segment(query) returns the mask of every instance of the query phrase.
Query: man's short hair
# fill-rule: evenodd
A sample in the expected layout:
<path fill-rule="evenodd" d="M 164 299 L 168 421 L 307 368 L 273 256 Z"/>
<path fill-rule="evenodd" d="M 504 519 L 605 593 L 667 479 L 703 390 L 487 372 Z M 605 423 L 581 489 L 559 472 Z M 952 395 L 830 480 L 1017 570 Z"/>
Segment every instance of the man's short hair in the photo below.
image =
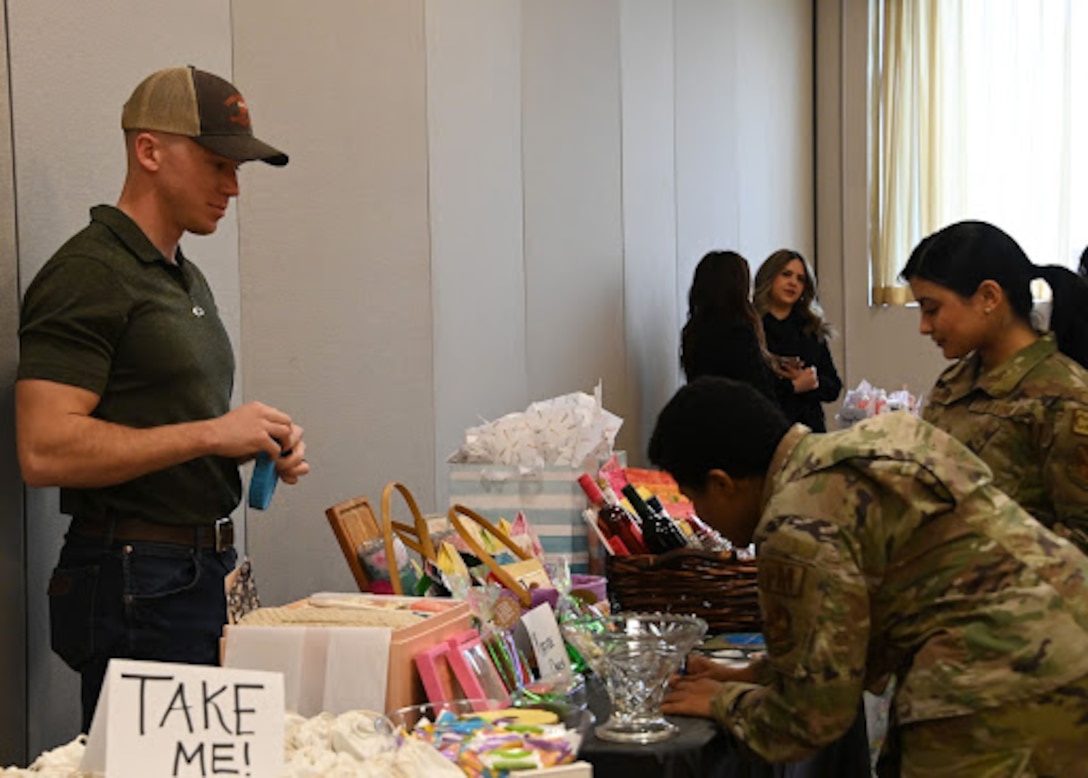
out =
<path fill-rule="evenodd" d="M 659 414 L 649 445 L 649 457 L 652 462 L 670 473 L 680 485 L 698 489 L 704 488 L 709 470 L 720 469 L 735 478 L 762 476 L 767 472 L 775 450 L 791 425 L 780 410 L 750 384 L 717 377 L 702 377 L 681 388 Z"/>

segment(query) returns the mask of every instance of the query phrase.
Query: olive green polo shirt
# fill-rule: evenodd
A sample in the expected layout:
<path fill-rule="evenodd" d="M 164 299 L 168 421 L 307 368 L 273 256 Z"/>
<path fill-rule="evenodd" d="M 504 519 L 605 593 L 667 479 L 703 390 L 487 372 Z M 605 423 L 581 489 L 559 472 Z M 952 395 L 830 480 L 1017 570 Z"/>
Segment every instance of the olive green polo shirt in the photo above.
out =
<path fill-rule="evenodd" d="M 65 243 L 40 271 L 26 292 L 21 313 L 19 379 L 43 379 L 91 390 L 101 398 L 91 416 L 137 429 L 219 417 L 229 410 L 235 365 L 231 345 L 204 275 L 178 251 L 175 265 L 168 262 L 129 216 L 105 204 L 91 209 L 91 223 Z M 82 517 L 124 516 L 171 524 L 209 524 L 228 514 L 240 503 L 241 485 L 236 461 L 209 455 L 113 486 L 93 489 L 61 488 L 61 512 Z"/>

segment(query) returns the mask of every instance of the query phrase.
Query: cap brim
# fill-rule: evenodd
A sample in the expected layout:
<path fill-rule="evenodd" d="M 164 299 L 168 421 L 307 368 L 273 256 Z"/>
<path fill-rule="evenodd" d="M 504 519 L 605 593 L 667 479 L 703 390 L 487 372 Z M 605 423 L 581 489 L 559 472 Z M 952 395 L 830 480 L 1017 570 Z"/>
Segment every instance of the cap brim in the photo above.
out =
<path fill-rule="evenodd" d="M 289 156 L 277 149 L 249 135 L 234 134 L 236 135 L 205 135 L 192 138 L 195 142 L 215 153 L 238 162 L 243 162 L 260 160 L 274 166 L 285 166 L 289 160 Z"/>

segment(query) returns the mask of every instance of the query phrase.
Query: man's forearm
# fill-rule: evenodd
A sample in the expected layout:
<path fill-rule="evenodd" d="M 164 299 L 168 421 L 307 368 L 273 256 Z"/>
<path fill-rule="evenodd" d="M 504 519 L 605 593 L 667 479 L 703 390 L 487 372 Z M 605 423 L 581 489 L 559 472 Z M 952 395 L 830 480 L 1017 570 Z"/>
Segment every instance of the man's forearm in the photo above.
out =
<path fill-rule="evenodd" d="M 98 488 L 125 482 L 214 452 L 214 432 L 211 421 L 190 422 L 143 429 L 132 428 L 77 414 L 67 414 L 45 431 L 20 433 L 19 456 L 24 482 L 33 487 L 55 486 L 81 488 Z"/>

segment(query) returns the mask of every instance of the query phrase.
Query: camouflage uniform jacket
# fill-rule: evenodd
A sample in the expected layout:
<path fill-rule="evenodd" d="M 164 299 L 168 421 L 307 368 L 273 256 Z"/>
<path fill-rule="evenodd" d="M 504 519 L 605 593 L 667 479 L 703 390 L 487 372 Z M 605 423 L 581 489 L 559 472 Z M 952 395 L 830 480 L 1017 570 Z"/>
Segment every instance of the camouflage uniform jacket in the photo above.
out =
<path fill-rule="evenodd" d="M 1088 371 L 1058 351 L 1052 334 L 1047 334 L 997 367 L 980 376 L 977 353 L 953 365 L 940 376 L 923 413 L 925 419 L 956 437 L 988 464 L 993 472 L 995 484 L 1043 523 L 1088 552 Z"/>
<path fill-rule="evenodd" d="M 714 716 L 725 728 L 769 761 L 795 760 L 839 737 L 853 721 L 862 689 L 894 673 L 900 681 L 895 703 L 900 723 L 932 720 L 1032 698 L 1088 673 L 1088 559 L 1069 543 L 1046 529 L 993 485 L 988 467 L 952 437 L 904 412 L 876 416 L 846 430 L 820 435 L 796 424 L 779 444 L 766 480 L 765 505 L 755 533 L 759 563 L 758 581 L 768 655 L 759 684 L 725 683 L 711 705 Z"/>

